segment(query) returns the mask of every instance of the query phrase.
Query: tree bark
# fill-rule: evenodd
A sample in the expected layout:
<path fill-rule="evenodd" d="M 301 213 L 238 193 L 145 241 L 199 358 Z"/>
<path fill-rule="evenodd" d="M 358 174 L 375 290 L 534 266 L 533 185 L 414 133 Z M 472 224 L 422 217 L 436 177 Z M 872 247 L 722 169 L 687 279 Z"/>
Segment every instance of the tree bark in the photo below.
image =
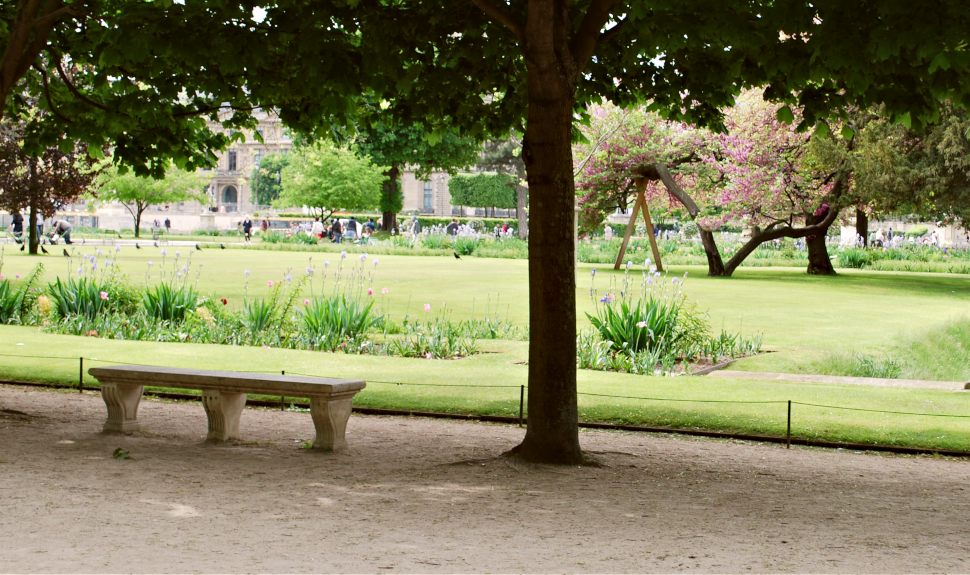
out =
<path fill-rule="evenodd" d="M 727 275 L 724 263 L 715 241 L 713 232 L 703 229 L 698 226 L 699 233 L 708 263 L 708 276 L 715 277 L 719 277 Z"/>
<path fill-rule="evenodd" d="M 864 210 L 857 208 L 856 211 L 856 234 L 862 238 L 863 247 L 868 248 L 868 238 L 869 220 L 868 216 Z"/>
<path fill-rule="evenodd" d="M 578 438 L 578 417 L 576 375 L 576 302 L 574 206 L 575 192 L 572 171 L 571 127 L 577 74 L 564 59 L 568 51 L 564 39 L 566 3 L 530 3 L 525 44 L 529 101 L 523 156 L 527 169 L 531 209 L 529 269 L 530 325 L 528 393 L 528 428 L 523 442 L 511 451 L 526 460 L 560 464 L 576 464 L 584 462 Z"/>
<path fill-rule="evenodd" d="M 382 215 L 382 230 L 389 232 L 397 226 L 396 216 L 398 211 L 393 209 L 390 206 L 400 205 L 400 200 L 397 196 L 401 193 L 398 183 L 400 175 L 400 170 L 398 166 L 392 166 L 385 174 L 387 177 L 383 185 L 382 193 L 383 195 L 381 204 L 383 208 Z"/>
<path fill-rule="evenodd" d="M 679 201 L 687 210 L 692 220 L 696 223 L 699 209 L 692 197 L 683 190 L 671 176 L 666 166 L 659 164 L 645 167 L 644 177 L 662 180 L 669 194 Z M 708 263 L 708 276 L 717 277 L 731 275 L 727 272 L 712 232 L 698 226 L 699 233 Z"/>
<path fill-rule="evenodd" d="M 831 224 L 824 226 L 821 232 L 810 235 L 806 237 L 806 245 L 808 256 L 808 262 L 807 273 L 814 275 L 835 275 L 836 273 L 827 250 L 826 239 L 827 232 Z M 816 225 L 820 223 L 823 218 L 815 215 L 808 215 L 806 218 L 806 225 Z"/>

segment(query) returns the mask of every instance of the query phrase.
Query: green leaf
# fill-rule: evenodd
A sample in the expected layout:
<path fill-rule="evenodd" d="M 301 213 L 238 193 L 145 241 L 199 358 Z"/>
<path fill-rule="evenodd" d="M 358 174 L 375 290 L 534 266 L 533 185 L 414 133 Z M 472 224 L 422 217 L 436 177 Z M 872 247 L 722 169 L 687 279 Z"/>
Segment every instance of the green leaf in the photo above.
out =
<path fill-rule="evenodd" d="M 855 132 L 850 126 L 846 124 L 847 125 L 843 125 L 840 132 L 843 139 L 848 140 L 852 139 L 855 134 Z"/>
<path fill-rule="evenodd" d="M 787 105 L 783 107 L 778 109 L 776 113 L 776 116 L 779 121 L 784 123 L 789 124 L 793 123 L 794 119 L 794 115 L 792 109 Z"/>
<path fill-rule="evenodd" d="M 952 67 L 948 56 L 946 52 L 941 52 L 935 56 L 931 62 L 929 68 L 929 72 L 932 73 L 939 69 L 948 70 Z"/>

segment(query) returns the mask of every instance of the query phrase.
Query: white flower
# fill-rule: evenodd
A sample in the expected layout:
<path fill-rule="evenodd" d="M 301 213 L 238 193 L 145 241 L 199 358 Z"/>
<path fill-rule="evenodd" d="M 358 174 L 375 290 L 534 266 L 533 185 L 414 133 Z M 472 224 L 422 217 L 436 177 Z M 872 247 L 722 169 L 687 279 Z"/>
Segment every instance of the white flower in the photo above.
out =
<path fill-rule="evenodd" d="M 313 276 L 314 271 L 312 266 L 308 266 L 305 271 L 306 275 L 309 276 Z"/>
<path fill-rule="evenodd" d="M 164 258 L 167 254 L 167 250 L 166 249 L 162 249 L 160 252 L 160 253 Z"/>
<path fill-rule="evenodd" d="M 628 270 L 632 268 L 633 264 L 633 262 L 629 260 L 626 263 L 626 267 Z"/>
<path fill-rule="evenodd" d="M 152 260 L 148 260 L 147 263 L 148 266 L 151 267 L 153 266 L 154 262 Z"/>
<path fill-rule="evenodd" d="M 329 260 L 325 260 L 323 263 L 325 269 L 329 267 L 330 263 L 330 261 Z"/>
<path fill-rule="evenodd" d="M 379 259 L 375 258 L 373 261 L 374 268 L 375 267 L 377 267 L 379 262 Z"/>
<path fill-rule="evenodd" d="M 341 259 L 346 259 L 347 255 L 347 253 L 346 251 L 342 251 L 340 255 Z"/>
<path fill-rule="evenodd" d="M 251 271 L 249 269 L 245 269 L 243 273 L 244 273 L 244 277 L 248 278 L 251 275 Z"/>
<path fill-rule="evenodd" d="M 368 254 L 367 253 L 363 253 L 360 257 L 360 261 L 363 262 L 367 260 Z"/>

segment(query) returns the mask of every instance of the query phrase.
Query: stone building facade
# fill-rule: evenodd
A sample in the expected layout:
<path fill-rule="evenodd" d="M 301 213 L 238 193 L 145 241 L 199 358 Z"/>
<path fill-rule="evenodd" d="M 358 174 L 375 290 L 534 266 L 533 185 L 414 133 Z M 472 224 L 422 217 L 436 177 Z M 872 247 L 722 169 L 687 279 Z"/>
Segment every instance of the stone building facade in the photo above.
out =
<path fill-rule="evenodd" d="M 259 124 L 254 133 L 244 133 L 245 139 L 234 143 L 219 155 L 217 166 L 213 169 L 202 171 L 212 178 L 208 188 L 210 210 L 219 213 L 245 213 L 259 210 L 250 183 L 253 172 L 263 157 L 275 153 L 286 152 L 292 148 L 293 143 L 282 122 L 275 114 L 260 111 L 259 116 Z"/>

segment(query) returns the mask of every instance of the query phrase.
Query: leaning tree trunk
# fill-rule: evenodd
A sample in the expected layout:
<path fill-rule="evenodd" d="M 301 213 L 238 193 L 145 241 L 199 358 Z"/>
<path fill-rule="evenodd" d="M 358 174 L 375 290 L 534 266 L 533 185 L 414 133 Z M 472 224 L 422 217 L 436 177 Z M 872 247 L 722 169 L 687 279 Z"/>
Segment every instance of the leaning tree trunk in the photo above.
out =
<path fill-rule="evenodd" d="M 562 40 L 554 31 L 565 27 L 561 20 L 565 8 L 554 3 L 542 4 L 531 4 L 525 33 L 530 41 L 523 47 L 527 53 L 529 103 L 523 153 L 527 170 L 531 210 L 529 265 L 530 328 L 528 390 L 528 428 L 523 442 L 511 451 L 526 460 L 562 464 L 576 464 L 584 461 L 579 441 L 576 375 L 576 294 L 574 228 L 575 189 L 572 174 L 571 126 L 577 75 L 569 70 L 571 63 L 562 60 Z"/>
<path fill-rule="evenodd" d="M 864 210 L 857 208 L 856 211 L 856 235 L 862 238 L 863 247 L 868 247 L 868 238 L 869 220 L 868 216 Z"/>
<path fill-rule="evenodd" d="M 644 167 L 642 176 L 651 179 L 660 179 L 664 184 L 670 195 L 676 199 L 687 209 L 692 221 L 696 223 L 699 209 L 692 197 L 680 187 L 670 174 L 668 169 L 661 163 Z M 728 276 L 731 275 L 726 269 L 712 232 L 704 229 L 698 224 L 699 233 L 708 263 L 708 275 L 713 277 Z"/>
<path fill-rule="evenodd" d="M 712 277 L 719 277 L 727 275 L 724 263 L 715 241 L 713 232 L 698 227 L 701 240 L 707 259 L 709 271 L 708 275 Z"/>
<path fill-rule="evenodd" d="M 819 233 L 811 235 L 806 237 L 806 246 L 808 254 L 808 262 L 807 273 L 814 275 L 835 275 L 836 273 L 827 250 L 826 237 L 829 226 L 827 226 Z M 815 225 L 822 221 L 823 217 L 812 215 L 806 216 L 806 225 Z"/>

